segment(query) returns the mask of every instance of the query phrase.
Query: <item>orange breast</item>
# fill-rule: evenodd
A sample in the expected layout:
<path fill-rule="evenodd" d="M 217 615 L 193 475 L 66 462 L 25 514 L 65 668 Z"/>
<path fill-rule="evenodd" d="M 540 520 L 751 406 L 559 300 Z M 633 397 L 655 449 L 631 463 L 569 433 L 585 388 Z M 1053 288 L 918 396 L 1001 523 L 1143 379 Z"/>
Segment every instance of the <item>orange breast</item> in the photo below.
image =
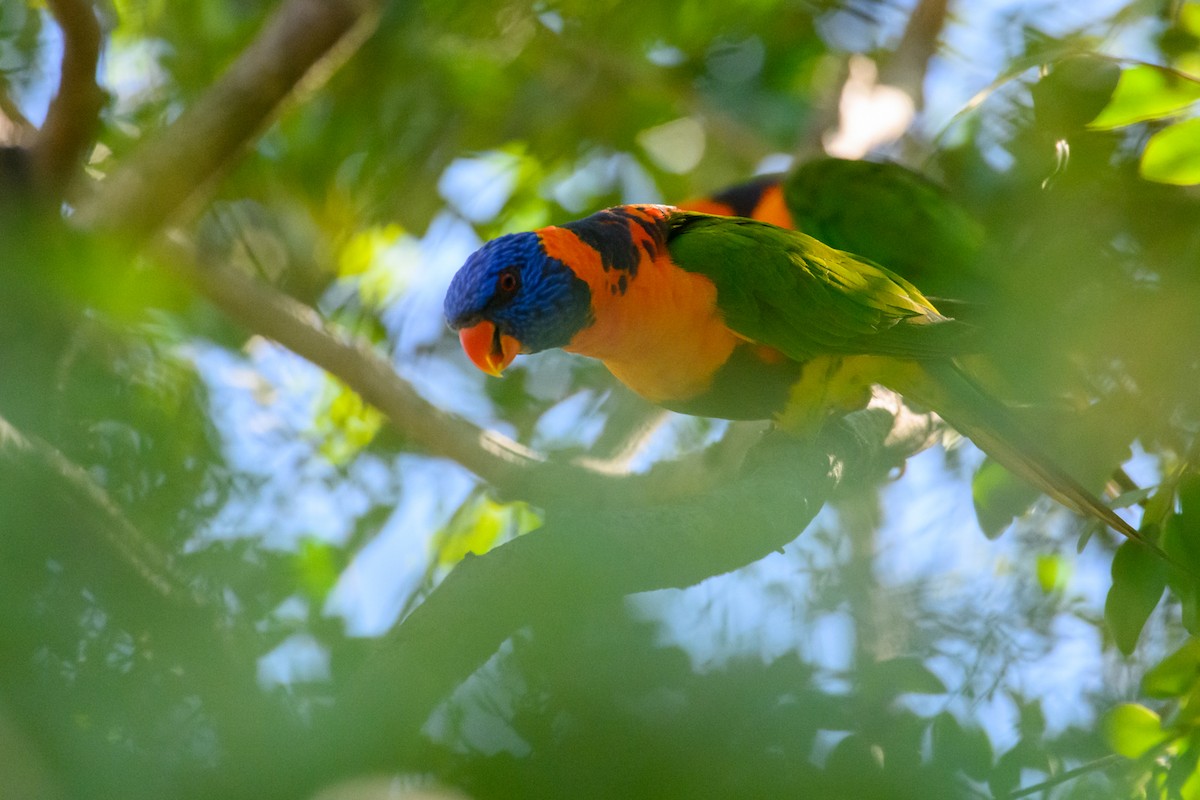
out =
<path fill-rule="evenodd" d="M 679 268 L 670 261 L 669 251 L 632 220 L 629 224 L 640 256 L 635 270 L 604 268 L 600 254 L 568 229 L 553 227 L 538 231 L 547 254 L 570 265 L 590 286 L 595 324 L 580 333 L 563 349 L 601 360 L 618 379 L 649 400 L 658 403 L 690 399 L 710 388 L 714 374 L 728 359 L 739 340 L 724 324 L 716 308 L 716 287 L 706 278 Z M 651 207 L 644 213 L 647 218 L 661 219 L 666 211 Z"/>

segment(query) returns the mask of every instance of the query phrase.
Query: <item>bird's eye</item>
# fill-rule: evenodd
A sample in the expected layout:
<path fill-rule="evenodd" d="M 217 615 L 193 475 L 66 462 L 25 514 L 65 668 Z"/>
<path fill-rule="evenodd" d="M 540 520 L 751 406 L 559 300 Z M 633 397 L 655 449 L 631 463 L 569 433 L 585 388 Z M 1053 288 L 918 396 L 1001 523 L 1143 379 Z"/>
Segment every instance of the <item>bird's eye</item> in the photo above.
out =
<path fill-rule="evenodd" d="M 507 295 L 514 293 L 519 288 L 519 280 L 516 271 L 512 269 L 507 269 L 500 273 L 497 280 L 497 288 L 500 293 Z"/>

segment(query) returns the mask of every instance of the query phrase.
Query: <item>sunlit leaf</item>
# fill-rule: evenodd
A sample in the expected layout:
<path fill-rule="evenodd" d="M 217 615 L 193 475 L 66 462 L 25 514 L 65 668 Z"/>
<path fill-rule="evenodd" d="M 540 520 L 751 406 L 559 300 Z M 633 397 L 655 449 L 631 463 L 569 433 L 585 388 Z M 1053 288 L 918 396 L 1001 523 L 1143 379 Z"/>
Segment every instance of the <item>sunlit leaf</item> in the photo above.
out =
<path fill-rule="evenodd" d="M 1159 602 L 1166 586 L 1166 567 L 1159 556 L 1140 543 L 1130 540 L 1120 546 L 1114 556 L 1112 564 L 1112 584 L 1105 602 L 1105 618 L 1117 647 L 1127 655 L 1133 652 L 1145 623 Z"/>
<path fill-rule="evenodd" d="M 1176 185 L 1192 185 L 1200 183 L 1200 117 L 1176 123 L 1154 134 L 1146 144 L 1140 164 L 1140 173 L 1145 179 Z"/>
<path fill-rule="evenodd" d="M 523 534 L 540 526 L 541 518 L 531 506 L 524 502 L 498 503 L 485 494 L 475 494 L 457 510 L 449 522 L 430 541 L 439 567 L 449 568 L 458 563 L 469 554 L 481 555 L 507 540 Z"/>
<path fill-rule="evenodd" d="M 1054 554 L 1042 554 L 1037 557 L 1036 566 L 1036 572 L 1039 585 L 1044 592 L 1049 593 L 1065 589 L 1072 571 L 1072 564 L 1061 556 Z"/>
<path fill-rule="evenodd" d="M 1200 83 L 1196 79 L 1166 68 L 1147 64 L 1142 64 L 1124 69 L 1108 106 L 1088 126 L 1097 129 L 1109 129 L 1144 121 L 1166 117 L 1178 112 L 1200 99 Z"/>
<path fill-rule="evenodd" d="M 1179 789 L 1179 796 L 1181 800 L 1200 800 L 1200 772 L 1193 767 L 1188 775 Z"/>
<path fill-rule="evenodd" d="M 381 412 L 365 402 L 361 396 L 339 381 L 331 381 L 326 392 L 327 405 L 316 421 L 316 428 L 321 438 L 320 453 L 331 462 L 338 465 L 345 464 L 373 441 L 383 424 L 384 418 Z"/>
<path fill-rule="evenodd" d="M 1131 759 L 1136 759 L 1171 738 L 1170 734 L 1163 731 L 1160 716 L 1142 705 L 1131 703 L 1125 703 L 1115 707 L 1106 714 L 1102 722 L 1102 730 L 1106 741 L 1114 752 Z"/>
<path fill-rule="evenodd" d="M 1180 752 L 1169 764 L 1165 780 L 1166 796 L 1172 798 L 1178 797 L 1182 800 L 1197 800 L 1197 792 L 1200 788 L 1200 781 L 1197 781 L 1197 768 L 1200 763 L 1200 735 L 1194 732 L 1186 739 L 1186 746 L 1179 748 Z"/>
<path fill-rule="evenodd" d="M 335 585 L 343 565 L 339 550 L 329 543 L 313 538 L 305 538 L 293 556 L 294 569 L 299 586 L 309 595 L 319 600 L 324 599 L 328 592 Z"/>
<path fill-rule="evenodd" d="M 373 262 L 377 260 L 381 251 L 393 245 L 404 231 L 400 226 L 394 224 L 384 226 L 372 227 L 356 233 L 349 238 L 340 252 L 338 262 L 338 273 L 342 276 L 360 275 L 368 270 Z"/>
<path fill-rule="evenodd" d="M 390 224 L 363 229 L 350 236 L 338 255 L 338 275 L 354 279 L 360 297 L 369 308 L 383 308 L 402 291 L 413 270 L 418 268 L 420 261 L 419 247 L 414 237 L 406 236 L 401 226 Z"/>
<path fill-rule="evenodd" d="M 1182 696 L 1192 690 L 1200 679 L 1200 639 L 1192 638 L 1180 648 L 1164 659 L 1144 676 L 1142 683 L 1142 690 L 1151 697 L 1166 698 Z"/>

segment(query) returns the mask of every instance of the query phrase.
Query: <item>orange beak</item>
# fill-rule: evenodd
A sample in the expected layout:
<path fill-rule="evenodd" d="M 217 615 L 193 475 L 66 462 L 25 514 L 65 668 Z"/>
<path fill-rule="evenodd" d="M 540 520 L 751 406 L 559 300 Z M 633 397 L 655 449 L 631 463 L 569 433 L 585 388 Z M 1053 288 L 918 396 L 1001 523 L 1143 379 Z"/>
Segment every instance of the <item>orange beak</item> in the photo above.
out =
<path fill-rule="evenodd" d="M 459 330 L 461 344 L 468 357 L 479 369 L 492 376 L 499 377 L 504 369 L 509 365 L 521 349 L 520 343 L 513 337 L 499 333 L 494 324 L 488 321 L 482 321 L 471 327 Z"/>

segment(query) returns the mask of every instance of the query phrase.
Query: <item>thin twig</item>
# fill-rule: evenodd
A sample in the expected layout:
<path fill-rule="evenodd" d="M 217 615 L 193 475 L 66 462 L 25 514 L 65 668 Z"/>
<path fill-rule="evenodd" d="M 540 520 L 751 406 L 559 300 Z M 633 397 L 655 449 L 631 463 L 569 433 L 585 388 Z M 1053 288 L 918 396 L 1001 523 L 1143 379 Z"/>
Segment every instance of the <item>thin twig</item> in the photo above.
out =
<path fill-rule="evenodd" d="M 1047 790 L 1088 773 L 1106 769 L 1118 762 L 1126 760 L 1123 756 L 1116 754 L 1111 754 L 1082 765 L 1054 776 L 1042 782 L 1022 788 L 1006 795 L 1006 800 L 1016 800 Z"/>
<path fill-rule="evenodd" d="M 6 420 L 0 417 L 0 456 L 17 463 L 21 469 L 41 469 L 55 476 L 77 501 L 94 512 L 107 544 L 155 593 L 169 600 L 186 600 L 200 605 L 204 602 L 188 590 L 186 579 L 175 571 L 167 555 L 131 522 L 103 488 L 97 484 L 85 470 L 45 441 L 17 430 Z"/>
<path fill-rule="evenodd" d="M 101 46 L 101 31 L 91 0 L 48 0 L 48 5 L 63 34 L 63 53 L 58 91 L 50 105 L 44 122 L 31 147 L 31 153 L 36 191 L 46 199 L 56 201 L 79 168 L 86 150 L 93 143 L 105 95 L 96 82 L 96 72 Z"/>

